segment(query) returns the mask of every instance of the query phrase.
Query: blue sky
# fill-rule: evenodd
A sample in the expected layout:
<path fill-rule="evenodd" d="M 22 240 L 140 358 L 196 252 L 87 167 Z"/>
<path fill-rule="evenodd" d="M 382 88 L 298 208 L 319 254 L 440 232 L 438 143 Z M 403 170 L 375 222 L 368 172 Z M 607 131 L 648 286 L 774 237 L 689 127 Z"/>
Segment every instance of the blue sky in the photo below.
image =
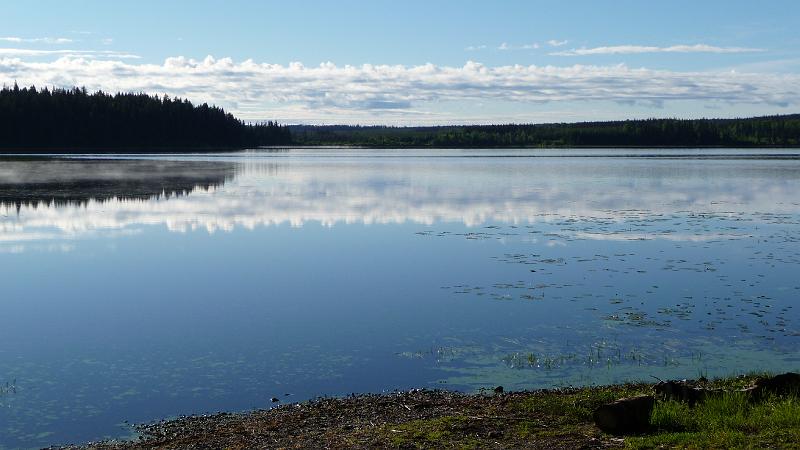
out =
<path fill-rule="evenodd" d="M 645 117 L 723 117 L 800 112 L 800 1 L 692 1 L 477 2 L 415 1 L 258 2 L 254 1 L 4 1 L 0 21 L 0 82 L 57 86 L 84 85 L 90 89 L 143 91 L 187 97 L 193 101 L 215 103 L 249 120 L 276 119 L 286 122 L 423 124 L 569 121 Z"/>

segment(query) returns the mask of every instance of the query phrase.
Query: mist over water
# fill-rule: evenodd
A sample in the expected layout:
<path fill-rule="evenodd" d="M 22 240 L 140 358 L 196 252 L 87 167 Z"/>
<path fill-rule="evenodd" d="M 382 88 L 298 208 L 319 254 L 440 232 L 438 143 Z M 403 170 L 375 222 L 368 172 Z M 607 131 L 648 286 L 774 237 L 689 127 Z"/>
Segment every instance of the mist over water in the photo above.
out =
<path fill-rule="evenodd" d="M 128 423 L 185 414 L 267 407 L 271 396 L 294 402 L 319 396 L 423 387 L 471 391 L 490 386 L 521 389 L 646 379 L 728 375 L 751 370 L 798 370 L 800 267 L 800 156 L 791 150 L 399 150 L 293 149 L 205 155 L 38 157 L 0 159 L 0 269 L 3 274 L 0 327 L 0 383 L 14 385 L 13 391 L 0 391 L 0 448 L 33 447 L 129 435 Z"/>

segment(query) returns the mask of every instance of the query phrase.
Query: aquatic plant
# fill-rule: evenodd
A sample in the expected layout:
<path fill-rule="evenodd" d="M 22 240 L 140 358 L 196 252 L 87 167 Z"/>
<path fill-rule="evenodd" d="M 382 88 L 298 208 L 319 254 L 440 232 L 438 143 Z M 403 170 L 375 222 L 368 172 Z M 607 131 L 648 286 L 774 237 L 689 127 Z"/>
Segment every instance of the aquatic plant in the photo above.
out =
<path fill-rule="evenodd" d="M 4 385 L 0 385 L 0 395 L 16 394 L 17 390 L 16 382 L 16 378 L 10 382 L 6 381 Z"/>

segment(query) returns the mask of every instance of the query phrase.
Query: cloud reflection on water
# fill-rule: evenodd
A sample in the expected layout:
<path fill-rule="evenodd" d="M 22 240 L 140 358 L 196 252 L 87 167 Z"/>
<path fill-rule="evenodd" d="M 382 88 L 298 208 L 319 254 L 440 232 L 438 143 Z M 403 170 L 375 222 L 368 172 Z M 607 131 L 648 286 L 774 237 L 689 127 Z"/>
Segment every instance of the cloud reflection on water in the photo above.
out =
<path fill-rule="evenodd" d="M 285 224 L 297 227 L 310 222 L 324 225 L 412 223 L 427 226 L 448 222 L 474 227 L 492 223 L 519 224 L 566 221 L 595 223 L 650 220 L 675 214 L 710 214 L 734 219 L 768 210 L 774 214 L 797 214 L 800 210 L 796 195 L 800 174 L 798 161 L 743 160 L 675 160 L 665 161 L 630 158 L 538 158 L 255 158 L 246 157 L 221 160 L 172 160 L 166 161 L 29 159 L 22 161 L 5 161 L 0 172 L 0 245 L 17 245 L 24 242 L 82 238 L 134 232 L 145 225 L 161 225 L 172 231 L 206 230 L 210 233 Z M 631 230 L 630 235 L 608 234 L 600 230 L 575 230 L 574 236 L 583 239 L 631 239 L 660 237 L 649 230 Z M 706 240 L 725 236 L 675 233 L 660 234 L 669 240 Z"/>

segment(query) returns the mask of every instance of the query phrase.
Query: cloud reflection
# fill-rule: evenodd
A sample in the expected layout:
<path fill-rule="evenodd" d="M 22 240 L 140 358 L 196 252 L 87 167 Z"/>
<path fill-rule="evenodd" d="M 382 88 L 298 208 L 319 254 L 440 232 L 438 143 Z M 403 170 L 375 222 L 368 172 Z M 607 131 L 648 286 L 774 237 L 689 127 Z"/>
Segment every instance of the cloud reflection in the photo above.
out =
<path fill-rule="evenodd" d="M 34 160 L 11 170 L 5 162 L 0 171 L 0 243 L 4 248 L 32 241 L 66 240 L 137 232 L 144 226 L 162 226 L 177 233 L 203 229 L 210 233 L 279 225 L 299 227 L 311 222 L 324 225 L 413 223 L 428 226 L 452 223 L 473 227 L 492 223 L 521 224 L 566 221 L 590 221 L 599 226 L 606 222 L 665 220 L 707 213 L 728 220 L 752 220 L 761 211 L 782 214 L 800 214 L 796 193 L 800 179 L 798 162 L 761 160 L 723 161 L 572 158 L 283 158 L 198 161 L 139 162 L 123 161 L 82 161 L 85 170 L 79 171 L 62 160 Z M 629 235 L 609 234 L 601 230 L 577 231 L 572 235 L 582 239 L 636 239 L 643 236 L 675 240 L 701 240 L 724 237 L 657 233 L 635 229 Z M 102 167 L 102 180 L 79 174 L 98 173 L 91 166 Z M 23 169 L 39 175 L 19 177 Z"/>

